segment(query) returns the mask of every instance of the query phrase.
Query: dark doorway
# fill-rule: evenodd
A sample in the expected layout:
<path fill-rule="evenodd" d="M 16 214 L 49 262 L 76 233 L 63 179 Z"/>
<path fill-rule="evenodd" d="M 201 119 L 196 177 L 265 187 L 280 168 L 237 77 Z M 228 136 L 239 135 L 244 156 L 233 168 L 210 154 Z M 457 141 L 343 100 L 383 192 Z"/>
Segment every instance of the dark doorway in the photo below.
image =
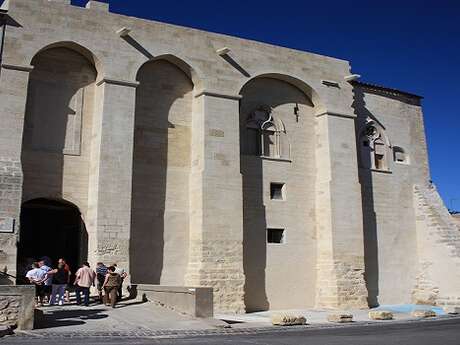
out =
<path fill-rule="evenodd" d="M 86 229 L 79 210 L 76 206 L 63 200 L 36 199 L 26 202 L 22 205 L 20 221 L 20 237 L 18 245 L 18 275 L 21 276 L 27 269 L 28 264 L 32 261 L 46 256 L 51 259 L 53 266 L 55 266 L 59 258 L 64 258 L 70 266 L 72 272 L 75 272 L 79 265 L 83 262 L 87 260 L 88 247 L 88 237 Z"/>

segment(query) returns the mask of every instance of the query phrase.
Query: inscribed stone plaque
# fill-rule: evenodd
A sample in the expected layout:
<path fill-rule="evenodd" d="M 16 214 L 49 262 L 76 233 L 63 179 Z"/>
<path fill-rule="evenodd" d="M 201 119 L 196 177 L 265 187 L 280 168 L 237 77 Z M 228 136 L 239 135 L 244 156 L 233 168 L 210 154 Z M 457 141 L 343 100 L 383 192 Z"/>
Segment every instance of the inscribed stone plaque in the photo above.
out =
<path fill-rule="evenodd" d="M 14 218 L 8 217 L 0 217 L 0 233 L 12 233 L 14 232 L 15 220 Z"/>

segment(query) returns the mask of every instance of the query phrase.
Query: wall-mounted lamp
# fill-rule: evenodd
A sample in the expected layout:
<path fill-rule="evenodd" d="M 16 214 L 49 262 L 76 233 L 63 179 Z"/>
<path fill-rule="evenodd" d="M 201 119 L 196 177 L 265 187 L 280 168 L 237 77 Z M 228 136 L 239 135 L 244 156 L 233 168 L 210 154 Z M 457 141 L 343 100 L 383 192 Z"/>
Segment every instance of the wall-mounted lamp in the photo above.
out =
<path fill-rule="evenodd" d="M 294 108 L 294 114 L 296 117 L 296 122 L 299 122 L 299 118 L 300 114 L 299 113 L 300 110 L 299 107 L 297 102 Z"/>
<path fill-rule="evenodd" d="M 121 37 L 125 37 L 129 35 L 131 31 L 131 29 L 126 27 L 124 27 L 120 29 L 115 32 Z"/>

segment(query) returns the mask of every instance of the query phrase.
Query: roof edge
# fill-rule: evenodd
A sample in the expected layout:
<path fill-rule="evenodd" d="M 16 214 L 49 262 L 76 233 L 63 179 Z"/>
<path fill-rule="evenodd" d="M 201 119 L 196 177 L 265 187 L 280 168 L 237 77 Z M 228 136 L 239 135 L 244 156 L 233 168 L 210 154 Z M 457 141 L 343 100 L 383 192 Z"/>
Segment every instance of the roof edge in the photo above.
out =
<path fill-rule="evenodd" d="M 404 91 L 379 85 L 374 84 L 355 80 L 356 81 L 350 81 L 350 84 L 363 87 L 368 89 L 381 91 L 394 95 L 402 95 L 407 97 L 416 99 L 420 100 L 424 98 L 423 96 L 418 95 Z"/>

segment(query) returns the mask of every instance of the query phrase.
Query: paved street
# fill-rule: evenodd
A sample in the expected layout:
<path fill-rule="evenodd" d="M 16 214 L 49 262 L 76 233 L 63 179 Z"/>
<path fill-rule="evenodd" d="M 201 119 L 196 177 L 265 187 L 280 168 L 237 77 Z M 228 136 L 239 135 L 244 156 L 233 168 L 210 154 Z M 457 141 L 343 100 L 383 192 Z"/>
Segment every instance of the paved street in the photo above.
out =
<path fill-rule="evenodd" d="M 154 339 L 123 337 L 59 337 L 53 338 L 43 337 L 39 338 L 17 337 L 10 337 L 2 339 L 2 345 L 33 345 L 37 344 L 56 345 L 66 344 L 71 345 L 110 344 L 116 345 L 121 344 L 146 345 L 151 344 L 170 345 L 221 345 L 230 344 L 279 345 L 344 345 L 432 345 L 436 344 L 445 345 L 460 345 L 460 319 L 456 319 L 422 322 L 413 322 L 405 324 L 386 324 L 362 326 L 348 326 L 330 329 L 286 329 L 258 332 L 249 331 L 244 334 L 201 336 L 192 336 L 185 338 Z"/>

